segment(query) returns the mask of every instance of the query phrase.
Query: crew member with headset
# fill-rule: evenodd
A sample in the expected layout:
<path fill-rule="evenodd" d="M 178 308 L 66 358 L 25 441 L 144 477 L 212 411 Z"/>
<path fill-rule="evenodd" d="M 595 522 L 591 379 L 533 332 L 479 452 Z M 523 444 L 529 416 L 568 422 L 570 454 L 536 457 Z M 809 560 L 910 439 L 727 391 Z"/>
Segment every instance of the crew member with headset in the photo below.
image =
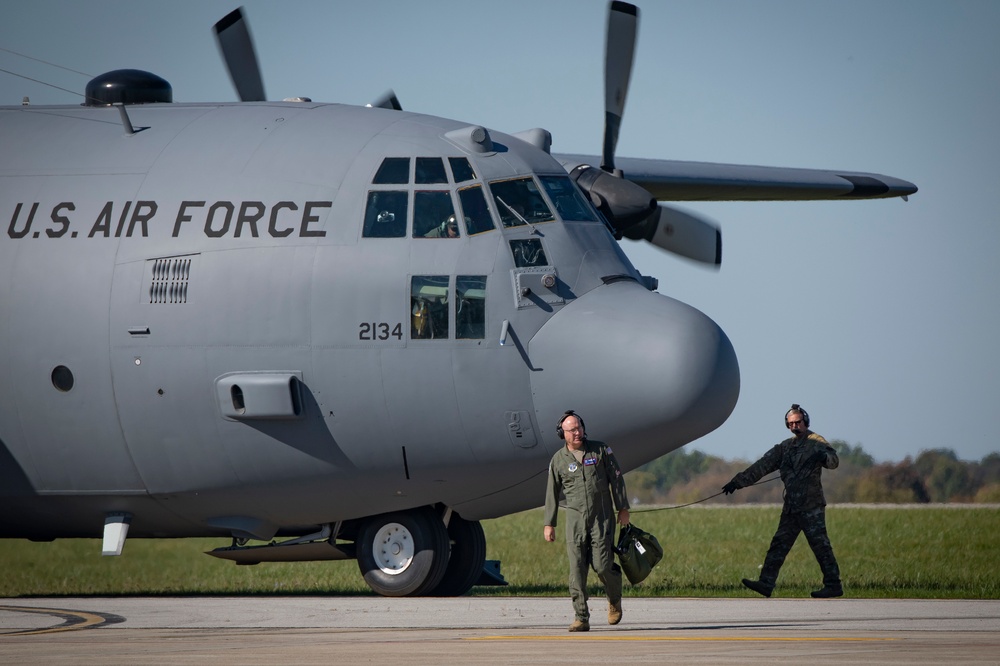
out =
<path fill-rule="evenodd" d="M 793 436 L 777 444 L 755 463 L 735 476 L 722 489 L 728 495 L 739 489 L 752 485 L 771 472 L 779 471 L 784 487 L 784 500 L 780 520 L 766 556 L 758 580 L 743 579 L 742 584 L 766 597 L 771 596 L 780 568 L 800 532 L 804 532 L 823 573 L 824 588 L 811 592 L 811 596 L 817 598 L 841 597 L 843 592 L 839 569 L 827 532 L 825 520 L 825 499 L 821 482 L 822 468 L 835 469 L 840 465 L 838 455 L 823 437 L 809 430 L 809 414 L 799 404 L 793 404 L 785 415 L 785 424 Z"/>
<path fill-rule="evenodd" d="M 601 442 L 588 440 L 583 419 L 570 409 L 564 413 L 557 423 L 557 436 L 567 444 L 555 453 L 550 461 L 545 503 L 543 535 L 546 541 L 554 542 L 560 492 L 566 497 L 566 542 L 570 566 L 569 588 L 576 618 L 569 628 L 570 633 L 590 631 L 587 588 L 588 566 L 593 568 L 604 586 L 609 603 L 608 623 L 614 625 L 621 622 L 622 572 L 614 560 L 615 518 L 623 526 L 629 523 L 629 505 L 622 473 L 610 447 Z"/>

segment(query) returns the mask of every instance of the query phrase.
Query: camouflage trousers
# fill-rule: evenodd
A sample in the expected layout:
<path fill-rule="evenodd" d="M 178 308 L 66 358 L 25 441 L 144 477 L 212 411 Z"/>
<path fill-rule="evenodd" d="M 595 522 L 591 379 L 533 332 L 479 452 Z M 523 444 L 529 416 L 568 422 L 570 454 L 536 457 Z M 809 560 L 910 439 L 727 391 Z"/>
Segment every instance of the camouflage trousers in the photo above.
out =
<path fill-rule="evenodd" d="M 825 521 L 825 506 L 813 510 L 801 512 L 783 512 L 767 553 L 759 579 L 761 583 L 773 588 L 780 569 L 800 532 L 805 534 L 807 541 L 819 564 L 823 574 L 823 582 L 825 587 L 837 588 L 841 586 L 840 571 L 827 532 Z"/>

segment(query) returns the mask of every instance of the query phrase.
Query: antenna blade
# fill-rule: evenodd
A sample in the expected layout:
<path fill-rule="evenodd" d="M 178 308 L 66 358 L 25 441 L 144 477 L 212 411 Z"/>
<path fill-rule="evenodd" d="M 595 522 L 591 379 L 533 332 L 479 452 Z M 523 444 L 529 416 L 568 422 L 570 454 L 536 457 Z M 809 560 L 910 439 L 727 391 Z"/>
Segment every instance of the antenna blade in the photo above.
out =
<path fill-rule="evenodd" d="M 229 73 L 240 99 L 245 102 L 256 101 L 265 101 L 266 98 L 253 42 L 241 7 L 237 8 L 215 24 L 214 31 Z"/>

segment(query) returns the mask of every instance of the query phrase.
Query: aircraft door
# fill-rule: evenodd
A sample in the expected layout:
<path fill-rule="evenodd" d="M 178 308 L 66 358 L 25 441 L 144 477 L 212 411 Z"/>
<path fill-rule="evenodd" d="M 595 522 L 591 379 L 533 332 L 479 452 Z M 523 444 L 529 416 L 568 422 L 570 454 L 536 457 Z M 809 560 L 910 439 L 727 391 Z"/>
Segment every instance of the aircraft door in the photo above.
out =
<path fill-rule="evenodd" d="M 5 352 L 0 389 L 0 437 L 22 467 L 35 492 L 70 492 L 130 494 L 141 493 L 145 487 L 130 458 L 118 422 L 108 358 L 108 302 L 111 289 L 114 245 L 94 243 L 81 253 L 79 245 L 50 243 L 39 251 L 43 244 L 19 246 L 16 256 L 4 256 L 12 278 L 0 293 L 0 318 Z"/>

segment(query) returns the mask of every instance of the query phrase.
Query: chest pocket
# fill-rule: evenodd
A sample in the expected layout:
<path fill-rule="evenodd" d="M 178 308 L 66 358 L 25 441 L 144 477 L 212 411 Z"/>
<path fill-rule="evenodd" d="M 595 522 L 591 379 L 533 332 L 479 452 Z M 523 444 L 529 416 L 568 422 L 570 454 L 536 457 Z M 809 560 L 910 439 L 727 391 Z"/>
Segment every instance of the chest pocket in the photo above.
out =
<path fill-rule="evenodd" d="M 582 488 L 588 484 L 596 483 L 599 485 L 605 483 L 607 478 L 603 461 L 597 454 L 587 453 L 582 462 L 578 462 L 574 459 L 563 468 L 561 475 L 564 492 L 570 492 L 576 488 Z"/>

